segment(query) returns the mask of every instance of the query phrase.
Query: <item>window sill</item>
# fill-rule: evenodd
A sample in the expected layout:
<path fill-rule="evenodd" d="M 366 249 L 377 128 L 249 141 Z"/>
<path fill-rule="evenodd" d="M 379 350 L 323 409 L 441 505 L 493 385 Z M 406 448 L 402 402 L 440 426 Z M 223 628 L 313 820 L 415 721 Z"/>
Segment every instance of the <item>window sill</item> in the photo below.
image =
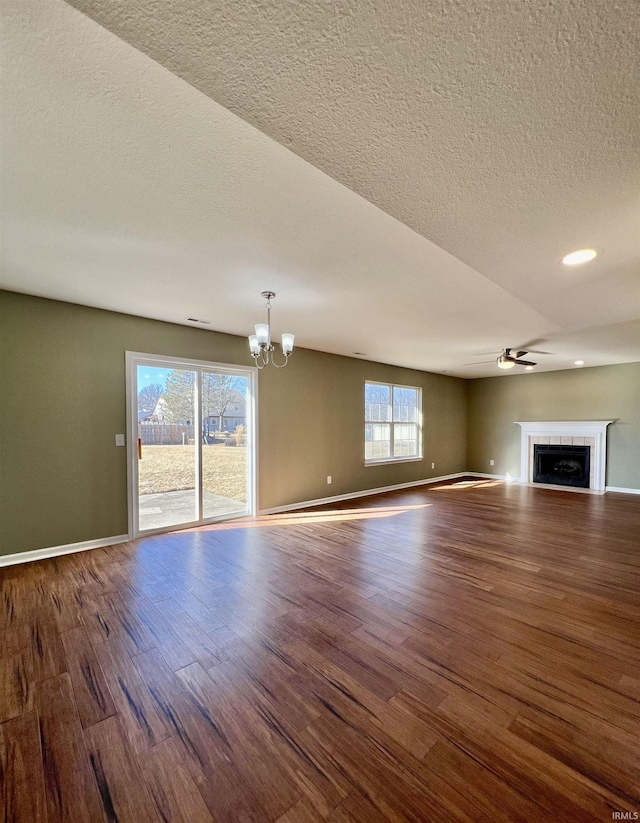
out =
<path fill-rule="evenodd" d="M 374 460 L 365 461 L 364 464 L 365 467 L 374 466 L 378 466 L 388 464 L 418 462 L 423 460 L 423 457 L 400 457 L 396 458 L 389 458 Z"/>

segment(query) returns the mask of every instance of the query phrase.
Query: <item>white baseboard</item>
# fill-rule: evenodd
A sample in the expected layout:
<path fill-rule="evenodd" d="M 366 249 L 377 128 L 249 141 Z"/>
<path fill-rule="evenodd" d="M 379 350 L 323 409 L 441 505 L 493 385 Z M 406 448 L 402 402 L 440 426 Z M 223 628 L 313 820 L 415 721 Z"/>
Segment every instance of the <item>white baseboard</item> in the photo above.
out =
<path fill-rule="evenodd" d="M 53 547 L 39 549 L 6 555 L 0 557 L 0 567 L 10 566 L 11 565 L 31 562 L 88 550 L 98 548 L 105 547 L 126 542 L 129 540 L 129 535 L 120 535 L 112 537 L 97 539 Z"/>
<path fill-rule="evenodd" d="M 451 474 L 415 481 L 363 490 L 344 494 L 304 501 L 298 503 L 263 509 L 259 510 L 259 515 L 275 514 L 324 505 L 351 499 L 359 498 L 408 488 L 430 484 L 472 475 L 474 473 L 464 472 L 459 472 Z M 477 474 L 473 476 L 485 476 Z"/>
<path fill-rule="evenodd" d="M 640 495 L 640 489 L 636 488 L 627 488 L 621 487 L 605 486 L 605 492 L 614 492 L 619 493 Z"/>

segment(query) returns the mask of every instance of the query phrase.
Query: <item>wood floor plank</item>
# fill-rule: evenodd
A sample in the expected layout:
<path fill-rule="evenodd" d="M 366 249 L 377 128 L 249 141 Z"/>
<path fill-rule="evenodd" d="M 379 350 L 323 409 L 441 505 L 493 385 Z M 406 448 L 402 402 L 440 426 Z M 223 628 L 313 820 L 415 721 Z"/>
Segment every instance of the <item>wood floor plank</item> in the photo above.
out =
<path fill-rule="evenodd" d="M 369 798 L 359 791 L 353 791 L 326 819 L 328 823 L 388 823 L 389 818 L 380 811 Z"/>
<path fill-rule="evenodd" d="M 510 785 L 510 781 L 480 763 L 472 756 L 447 740 L 443 740 L 436 744 L 425 759 L 425 764 L 429 770 L 445 779 L 459 791 L 471 796 L 473 804 L 482 816 L 497 823 L 511 823 L 515 820 L 522 821 L 544 819 L 547 814 L 545 808 Z"/>
<path fill-rule="evenodd" d="M 45 606 L 50 604 L 60 633 L 79 627 L 81 623 L 82 586 L 78 586 L 75 579 L 70 576 L 63 576 L 56 585 L 44 587 L 42 602 Z"/>
<path fill-rule="evenodd" d="M 155 646 L 161 653 L 172 670 L 180 669 L 196 661 L 195 656 L 165 618 L 162 609 L 156 607 L 145 598 L 141 598 L 130 611 L 144 627 Z"/>
<path fill-rule="evenodd" d="M 173 823 L 214 823 L 214 819 L 208 809 L 173 740 L 167 739 L 145 752 L 138 755 L 138 761 L 149 793 L 161 819 Z"/>
<path fill-rule="evenodd" d="M 98 661 L 103 672 L 127 738 L 134 752 L 138 753 L 155 745 L 168 737 L 170 733 L 167 726 L 158 711 L 147 686 L 142 679 L 136 667 L 121 641 L 117 637 L 107 642 L 98 644 L 94 647 Z"/>
<path fill-rule="evenodd" d="M 438 739 L 429 728 L 419 717 L 408 712 L 399 711 L 392 700 L 385 701 L 356 679 L 348 672 L 333 662 L 334 656 L 330 654 L 325 656 L 315 651 L 303 641 L 296 641 L 286 646 L 287 651 L 308 665 L 318 679 L 324 681 L 325 687 L 331 688 L 350 699 L 349 715 L 354 718 L 358 717 L 358 722 L 376 726 L 403 746 L 416 757 L 422 759 Z M 397 694 L 397 687 L 393 686 L 393 694 Z M 325 689 L 322 696 L 328 697 Z"/>
<path fill-rule="evenodd" d="M 203 603 L 201 600 L 190 592 L 181 594 L 179 598 L 176 602 L 179 607 L 188 614 L 191 619 L 205 632 L 210 632 L 225 625 L 222 619 L 216 615 L 214 611 Z"/>
<path fill-rule="evenodd" d="M 79 627 L 61 634 L 77 709 L 83 729 L 99 722 L 114 714 L 116 710 L 110 691 L 92 645 L 84 628 Z"/>
<path fill-rule="evenodd" d="M 599 736 L 592 727 L 580 729 L 558 717 L 549 717 L 546 713 L 535 711 L 517 716 L 509 726 L 509 731 L 581 774 L 585 775 L 598 784 L 604 786 L 616 796 L 624 799 L 631 805 L 640 806 L 640 758 L 638 754 L 637 738 L 628 741 L 626 746 L 622 741 Z M 574 748 L 572 736 L 582 731 L 583 742 L 579 749 Z"/>
<path fill-rule="evenodd" d="M 104 813 L 107 820 L 122 823 L 160 823 L 161 819 L 149 795 L 135 759 L 128 746 L 117 716 L 112 716 L 86 729 L 84 735 L 90 763 L 98 786 Z"/>
<path fill-rule="evenodd" d="M 429 809 L 430 820 L 437 821 L 455 820 L 466 821 L 472 820 L 463 810 L 461 806 L 452 806 L 427 787 L 413 771 L 395 758 L 391 750 L 376 743 L 363 732 L 353 727 L 341 717 L 330 716 L 314 722 L 309 728 L 319 743 L 340 765 L 349 776 L 353 784 L 370 796 L 376 799 L 376 803 L 390 819 L 405 819 L 414 823 L 423 820 L 423 809 Z"/>
<path fill-rule="evenodd" d="M 270 819 L 277 819 L 300 798 L 302 793 L 283 761 L 283 752 L 277 746 L 265 747 L 259 733 L 261 718 L 231 686 L 231 692 L 225 688 L 226 682 L 222 670 L 226 663 L 211 670 L 211 675 L 216 676 L 216 681 L 196 663 L 177 673 L 203 715 L 211 719 L 225 744 L 228 759 L 242 775 Z M 268 750 L 271 756 L 264 756 Z"/>
<path fill-rule="evenodd" d="M 36 608 L 31 628 L 31 648 L 35 683 L 66 672 L 66 659 L 57 623 L 53 614 L 53 606 Z"/>
<path fill-rule="evenodd" d="M 280 711 L 270 691 L 231 662 L 227 662 L 213 669 L 209 675 L 241 718 L 244 714 L 245 722 L 261 748 L 272 753 L 273 760 L 277 762 L 307 800 L 321 816 L 325 816 L 349 793 L 341 774 L 304 733 L 289 723 L 285 713 Z M 252 745 L 245 740 L 240 744 L 250 751 Z"/>
<path fill-rule="evenodd" d="M 36 687 L 36 702 L 46 794 L 48 823 L 95 823 L 108 820 L 103 813 L 97 786 L 85 747 L 82 730 L 73 699 L 69 676 L 65 673 L 38 683 Z"/>
<path fill-rule="evenodd" d="M 310 802 L 305 798 L 299 801 L 284 814 L 278 818 L 277 823 L 321 823 L 327 818 L 320 814 Z"/>
<path fill-rule="evenodd" d="M 205 632 L 184 610 L 180 609 L 173 599 L 162 600 L 160 607 L 163 614 L 188 648 L 194 657 L 190 662 L 198 662 L 206 669 L 211 668 L 226 659 L 220 648 L 216 643 L 211 633 Z"/>
<path fill-rule="evenodd" d="M 0 629 L 4 630 L 15 624 L 30 624 L 35 603 L 35 593 L 37 580 L 35 576 L 28 581 L 19 571 L 7 569 L 0 574 L 0 587 L 2 596 L 0 602 Z"/>
<path fill-rule="evenodd" d="M 105 595 L 104 600 L 109 601 L 112 613 L 117 619 L 116 627 L 118 636 L 126 649 L 132 656 L 155 648 L 155 642 L 144 622 L 140 617 L 137 611 L 137 603 L 132 603 L 119 591 L 113 594 Z"/>
<path fill-rule="evenodd" d="M 81 622 L 88 634 L 90 640 L 93 645 L 97 645 L 105 641 L 118 637 L 119 619 L 110 601 L 103 596 L 93 596 L 86 593 L 82 603 L 80 616 Z"/>
<path fill-rule="evenodd" d="M 196 779 L 201 794 L 216 823 L 267 823 L 274 818 L 269 817 L 257 798 L 252 792 L 242 774 L 230 763 L 220 767 L 211 775 L 202 775 Z"/>
<path fill-rule="evenodd" d="M 28 624 L 24 623 L 19 624 L 13 623 L 0 633 L 0 722 L 13 718 L 31 709 L 33 701 L 33 689 L 34 673 L 31 638 Z"/>
<path fill-rule="evenodd" d="M 221 726 L 203 703 L 192 701 L 190 692 L 184 688 L 182 674 L 192 668 L 181 669 L 176 677 L 158 651 L 154 650 L 135 657 L 135 664 L 150 692 L 155 706 L 179 749 L 193 778 L 212 773 L 220 766 L 228 762 L 228 744 Z M 200 666 L 196 662 L 191 666 Z"/>
<path fill-rule="evenodd" d="M 0 763 L 3 777 L 0 781 L 0 794 L 1 806 L 4 810 L 4 820 L 13 823 L 46 823 L 47 819 L 43 769 L 38 722 L 35 712 L 28 712 L 0 725 Z"/>

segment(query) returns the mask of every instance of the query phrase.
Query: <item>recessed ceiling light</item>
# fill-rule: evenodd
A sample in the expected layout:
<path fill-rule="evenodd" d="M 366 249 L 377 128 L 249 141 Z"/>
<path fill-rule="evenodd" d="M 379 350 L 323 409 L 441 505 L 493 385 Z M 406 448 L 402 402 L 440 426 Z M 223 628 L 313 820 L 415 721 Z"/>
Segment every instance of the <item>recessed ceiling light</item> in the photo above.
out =
<path fill-rule="evenodd" d="M 525 366 L 525 371 L 532 371 L 534 367 L 532 366 Z"/>
<path fill-rule="evenodd" d="M 569 266 L 577 266 L 588 262 L 594 259 L 598 254 L 598 250 L 590 248 L 586 248 L 571 252 L 562 257 L 561 260 L 562 264 Z"/>
<path fill-rule="evenodd" d="M 580 360 L 576 360 L 575 363 L 575 365 L 580 366 L 584 365 L 584 362 L 586 361 Z"/>

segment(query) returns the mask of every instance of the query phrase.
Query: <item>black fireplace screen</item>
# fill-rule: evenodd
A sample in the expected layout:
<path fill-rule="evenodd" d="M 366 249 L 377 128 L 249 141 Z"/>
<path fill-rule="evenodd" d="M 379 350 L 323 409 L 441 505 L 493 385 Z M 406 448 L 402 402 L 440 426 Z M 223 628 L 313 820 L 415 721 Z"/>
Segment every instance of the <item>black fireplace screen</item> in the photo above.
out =
<path fill-rule="evenodd" d="M 534 444 L 534 463 L 533 482 L 564 485 L 585 488 L 589 488 L 590 462 L 590 448 L 586 446 L 571 446 Z"/>

